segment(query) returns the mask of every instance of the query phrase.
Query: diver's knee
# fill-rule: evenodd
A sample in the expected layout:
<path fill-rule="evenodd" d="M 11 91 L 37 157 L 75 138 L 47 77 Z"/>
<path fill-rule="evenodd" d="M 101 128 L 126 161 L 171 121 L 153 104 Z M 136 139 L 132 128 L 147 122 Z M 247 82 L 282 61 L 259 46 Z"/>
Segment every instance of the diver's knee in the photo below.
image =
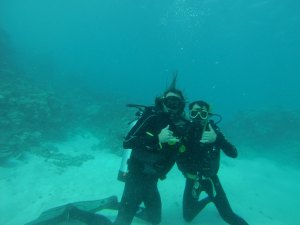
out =
<path fill-rule="evenodd" d="M 184 217 L 184 221 L 189 223 L 192 222 L 193 218 L 192 217 L 188 217 L 184 216 L 183 219 Z"/>
<path fill-rule="evenodd" d="M 228 224 L 237 225 L 249 225 L 246 221 L 234 213 L 231 215 L 227 215 L 226 218 L 222 217 L 226 223 L 227 222 Z"/>
<path fill-rule="evenodd" d="M 157 225 L 161 223 L 161 218 L 154 218 L 156 219 L 152 219 L 151 222 L 152 225 Z"/>
<path fill-rule="evenodd" d="M 194 217 L 189 213 L 185 212 L 183 212 L 183 218 L 185 221 L 186 222 L 191 222 L 192 221 Z"/>
<path fill-rule="evenodd" d="M 229 224 L 237 225 L 236 221 L 236 217 L 238 217 L 232 212 L 224 214 L 221 215 L 221 216 L 223 220 Z"/>

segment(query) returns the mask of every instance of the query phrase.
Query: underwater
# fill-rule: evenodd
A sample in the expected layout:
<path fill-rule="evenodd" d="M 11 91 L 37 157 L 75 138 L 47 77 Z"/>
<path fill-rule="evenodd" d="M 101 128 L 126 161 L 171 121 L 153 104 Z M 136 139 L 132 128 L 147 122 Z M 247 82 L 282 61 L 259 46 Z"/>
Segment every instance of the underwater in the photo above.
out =
<path fill-rule="evenodd" d="M 125 184 L 117 178 L 124 159 L 124 139 L 131 128 L 130 124 L 142 112 L 129 104 L 156 107 L 157 99 L 163 99 L 176 73 L 176 88 L 182 91 L 184 98 L 184 115 L 189 116 L 189 103 L 201 100 L 209 103 L 209 118 L 215 121 L 227 140 L 237 148 L 237 158 L 228 157 L 226 152 L 221 152 L 220 166 L 218 176 L 233 212 L 252 225 L 300 225 L 299 207 L 300 180 L 300 0 L 227 0 L 167 0 L 163 1 L 131 0 L 27 0 L 1 0 L 0 5 L 0 215 L 0 225 L 27 225 L 74 224 L 101 225 L 113 224 L 117 215 Z M 227 222 L 213 199 L 190 223 L 183 216 L 183 200 L 186 178 L 177 165 L 173 165 L 166 177 L 159 179 L 157 185 L 161 200 L 161 225 L 201 224 L 206 225 L 237 224 Z M 154 224 L 139 216 L 138 211 L 131 224 L 135 225 Z M 82 217 L 86 214 L 94 219 L 86 221 Z M 161 146 L 160 135 L 154 136 Z M 212 198 L 207 190 L 203 195 Z M 154 135 L 146 131 L 147 136 Z M 148 207 L 146 202 L 142 207 Z"/>

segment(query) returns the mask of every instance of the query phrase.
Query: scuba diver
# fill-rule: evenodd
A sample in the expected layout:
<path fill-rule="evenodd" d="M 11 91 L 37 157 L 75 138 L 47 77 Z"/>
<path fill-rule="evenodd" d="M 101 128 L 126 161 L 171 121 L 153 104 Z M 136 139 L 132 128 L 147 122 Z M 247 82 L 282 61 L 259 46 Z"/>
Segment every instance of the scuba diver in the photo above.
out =
<path fill-rule="evenodd" d="M 208 203 L 213 202 L 224 221 L 232 225 L 245 225 L 249 224 L 233 212 L 219 179 L 217 174 L 220 166 L 220 155 L 221 149 L 228 157 L 236 158 L 238 154 L 235 146 L 228 142 L 216 124 L 213 120 L 209 120 L 210 116 L 217 115 L 210 112 L 210 105 L 203 101 L 194 101 L 189 106 L 190 125 L 187 131 L 187 135 L 185 140 L 186 146 L 186 151 L 179 155 L 177 162 L 178 167 L 182 172 L 186 179 L 185 187 L 183 197 L 183 217 L 188 222 L 192 221 L 202 210 Z M 202 191 L 207 192 L 207 197 L 200 199 L 200 195 Z"/>
<path fill-rule="evenodd" d="M 130 158 L 125 160 L 127 165 L 126 172 L 120 171 L 119 179 L 125 182 L 124 190 L 121 201 L 122 202 L 118 202 L 117 197 L 113 196 L 105 199 L 72 203 L 50 209 L 44 212 L 35 220 L 25 225 L 46 225 L 69 224 L 102 225 L 130 225 L 135 216 L 154 225 L 160 223 L 161 219 L 161 200 L 157 185 L 159 179 L 163 180 L 175 163 L 180 149 L 185 147 L 179 142 L 185 133 L 186 127 L 189 121 L 184 117 L 185 99 L 182 92 L 176 88 L 177 74 L 174 74 L 173 81 L 162 97 L 156 97 L 154 107 L 145 107 L 139 118 L 132 126 L 123 143 L 124 149 L 131 149 L 130 154 L 125 157 Z M 96 213 L 103 209 L 109 209 L 118 210 L 118 214 L 114 223 L 104 216 Z M 140 207 L 141 203 L 144 203 L 144 207 Z"/>
<path fill-rule="evenodd" d="M 179 143 L 185 132 L 186 125 L 188 121 L 184 118 L 185 99 L 181 91 L 176 88 L 176 73 L 170 86 L 164 93 L 162 97 L 156 98 L 154 107 L 146 107 L 143 113 L 124 139 L 123 145 L 124 149 L 132 149 L 128 163 L 128 173 L 125 180 L 125 185 L 115 225 L 130 225 L 135 215 L 142 218 L 154 225 L 159 224 L 161 220 L 161 200 L 157 185 L 159 179 L 163 180 L 175 163 L 180 147 L 182 147 Z M 138 212 L 139 206 L 144 203 L 145 209 Z"/>

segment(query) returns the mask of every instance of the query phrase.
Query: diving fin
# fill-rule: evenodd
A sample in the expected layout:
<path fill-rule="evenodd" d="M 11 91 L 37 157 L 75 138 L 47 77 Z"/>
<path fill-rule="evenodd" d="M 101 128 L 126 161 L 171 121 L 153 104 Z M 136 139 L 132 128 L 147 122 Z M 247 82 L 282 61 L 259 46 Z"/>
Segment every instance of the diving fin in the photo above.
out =
<path fill-rule="evenodd" d="M 94 213 L 104 209 L 118 209 L 118 204 L 117 196 L 110 196 L 110 197 L 98 200 L 88 201 L 83 201 L 79 202 L 71 203 L 53 208 L 48 210 L 44 212 L 35 220 L 24 225 L 54 225 L 66 221 L 72 220 L 74 219 L 85 222 L 85 224 L 90 224 L 85 221 L 93 218 L 101 220 L 100 216 L 103 217 L 103 223 L 98 223 L 96 224 L 103 225 L 109 224 L 108 219 L 100 215 Z"/>
<path fill-rule="evenodd" d="M 74 206 L 79 209 L 90 212 L 97 212 L 104 209 L 112 209 L 117 210 L 118 208 L 118 201 L 117 196 L 113 196 L 103 199 L 90 201 L 86 201 L 71 203 Z"/>

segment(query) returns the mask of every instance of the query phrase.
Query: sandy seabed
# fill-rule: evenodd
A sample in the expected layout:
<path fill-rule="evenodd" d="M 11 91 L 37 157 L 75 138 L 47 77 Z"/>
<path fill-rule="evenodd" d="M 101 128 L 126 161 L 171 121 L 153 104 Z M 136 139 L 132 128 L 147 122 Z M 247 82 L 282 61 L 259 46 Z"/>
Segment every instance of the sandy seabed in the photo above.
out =
<path fill-rule="evenodd" d="M 92 150 L 92 147 L 100 141 L 88 134 L 68 142 L 57 144 L 59 151 L 72 155 L 85 153 L 94 156 L 94 159 L 87 161 L 80 166 L 59 167 L 41 157 L 28 154 L 25 159 L 11 162 L 0 168 L 0 225 L 23 225 L 36 218 L 44 211 L 50 208 L 73 202 L 105 198 L 112 195 L 116 195 L 121 198 L 124 184 L 116 179 L 121 159 L 108 150 L 98 151 Z M 251 225 L 300 225 L 300 219 L 300 171 L 287 166 L 281 166 L 273 162 L 262 159 L 249 160 L 243 159 L 234 159 L 226 158 L 224 154 L 219 176 L 232 207 L 236 213 L 242 217 Z M 159 182 L 159 189 L 161 194 L 163 206 L 163 216 L 161 225 L 175 225 L 188 224 L 182 219 L 181 210 L 181 204 L 184 185 L 184 178 L 175 166 L 169 174 L 166 180 Z M 209 204 L 196 218 L 191 224 L 212 225 L 226 224 L 220 217 L 214 205 Z M 105 210 L 100 213 L 114 220 L 116 211 Z M 147 224 L 139 219 L 135 219 L 133 224 Z"/>

